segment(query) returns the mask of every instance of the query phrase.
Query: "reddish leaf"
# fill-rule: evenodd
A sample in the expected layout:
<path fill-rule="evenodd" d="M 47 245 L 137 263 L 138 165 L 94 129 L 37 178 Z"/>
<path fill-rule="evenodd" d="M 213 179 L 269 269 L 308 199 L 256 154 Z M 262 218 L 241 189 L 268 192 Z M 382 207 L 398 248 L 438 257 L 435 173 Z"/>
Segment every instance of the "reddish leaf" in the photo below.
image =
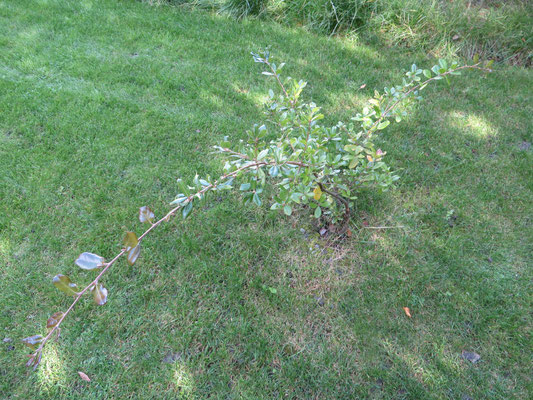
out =
<path fill-rule="evenodd" d="M 98 305 L 104 305 L 107 301 L 108 290 L 100 283 L 98 283 L 92 290 L 95 303 Z"/>
<path fill-rule="evenodd" d="M 410 318 L 412 317 L 410 311 L 411 310 L 407 307 L 403 307 L 403 309 L 406 315 Z"/>
<path fill-rule="evenodd" d="M 42 355 L 42 351 L 39 351 L 38 353 L 31 355 L 29 355 L 29 359 L 27 363 L 26 364 L 27 367 L 33 367 L 34 372 L 40 363 Z"/>
<path fill-rule="evenodd" d="M 63 313 L 61 312 L 56 312 L 48 319 L 46 327 L 48 328 L 46 329 L 51 329 L 55 327 L 61 319 L 63 317 Z"/>

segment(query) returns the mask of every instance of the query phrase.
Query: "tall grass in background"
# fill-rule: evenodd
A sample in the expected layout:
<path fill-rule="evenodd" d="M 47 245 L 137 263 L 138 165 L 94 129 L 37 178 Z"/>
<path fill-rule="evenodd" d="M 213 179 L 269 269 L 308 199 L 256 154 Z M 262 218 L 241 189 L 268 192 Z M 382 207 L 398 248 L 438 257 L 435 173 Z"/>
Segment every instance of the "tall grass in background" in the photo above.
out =
<path fill-rule="evenodd" d="M 469 58 L 478 53 L 481 57 L 509 63 L 531 66 L 533 55 L 533 2 L 518 0 L 365 0 L 166 0 L 172 4 L 193 6 L 240 18 L 252 16 L 271 19 L 288 26 L 301 26 L 311 31 L 329 35 L 337 34 L 356 35 L 366 40 L 377 40 L 388 46 L 400 46 L 425 51 L 439 57 L 450 56 L 463 56 Z M 160 3 L 165 0 L 156 0 Z"/>

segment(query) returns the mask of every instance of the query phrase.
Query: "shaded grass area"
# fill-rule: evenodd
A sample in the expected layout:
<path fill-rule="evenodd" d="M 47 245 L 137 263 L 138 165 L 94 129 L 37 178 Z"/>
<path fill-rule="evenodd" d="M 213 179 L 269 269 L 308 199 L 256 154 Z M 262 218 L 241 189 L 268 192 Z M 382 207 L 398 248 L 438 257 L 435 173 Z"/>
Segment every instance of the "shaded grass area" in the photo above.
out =
<path fill-rule="evenodd" d="M 271 83 L 260 75 L 248 52 L 270 44 L 290 75 L 310 80 L 308 95 L 327 111 L 331 123 L 348 119 L 375 90 L 394 83 L 413 61 L 422 66 L 432 63 L 421 54 L 407 57 L 397 50 L 365 46 L 256 21 L 235 22 L 221 17 L 171 8 L 163 10 L 131 1 L 0 1 L 0 221 L 0 326 L 13 343 L 0 343 L 0 392 L 3 398 L 162 398 L 309 398 L 432 399 L 460 398 L 527 399 L 533 389 L 529 372 L 531 362 L 532 250 L 531 212 L 532 180 L 530 70 L 505 67 L 488 76 L 473 74 L 456 79 L 451 87 L 428 88 L 427 98 L 403 124 L 391 126 L 380 139 L 392 167 L 402 174 L 397 188 L 386 194 L 363 193 L 353 221 L 353 235 L 345 241 L 323 240 L 303 218 L 288 219 L 262 208 L 239 206 L 236 193 L 218 197 L 184 224 L 175 220 L 148 237 L 137 265 L 116 264 L 105 279 L 110 301 L 102 308 L 83 301 L 65 325 L 59 343 L 50 345 L 36 374 L 26 371 L 20 338 L 42 332 L 48 315 L 66 308 L 70 301 L 52 286 L 51 277 L 63 272 L 82 284 L 92 277 L 72 263 L 80 252 L 91 251 L 109 258 L 118 251 L 124 230 L 142 231 L 136 218 L 138 206 L 149 205 L 161 216 L 177 192 L 176 177 L 191 179 L 195 173 L 218 175 L 222 163 L 208 149 L 226 134 L 237 141 L 251 124 L 261 119 L 261 103 Z M 460 358 L 463 349 L 482 355 L 477 365 Z M 75 372 L 84 371 L 93 381 L 87 385 Z M 408 319 L 401 307 L 409 307 L 413 317 Z M 395 229 L 370 229 L 387 225 Z"/>

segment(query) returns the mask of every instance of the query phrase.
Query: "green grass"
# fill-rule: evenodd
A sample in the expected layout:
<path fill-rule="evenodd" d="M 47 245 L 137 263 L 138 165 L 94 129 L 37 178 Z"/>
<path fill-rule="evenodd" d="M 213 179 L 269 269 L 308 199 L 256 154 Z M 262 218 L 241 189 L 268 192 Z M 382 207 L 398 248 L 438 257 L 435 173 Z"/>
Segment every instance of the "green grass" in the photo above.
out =
<path fill-rule="evenodd" d="M 143 229 L 137 219 L 138 206 L 149 205 L 161 217 L 177 192 L 176 177 L 191 179 L 195 173 L 218 175 L 222 162 L 209 151 L 225 134 L 237 141 L 251 124 L 261 120 L 261 103 L 270 84 L 248 54 L 269 44 L 292 76 L 310 81 L 307 95 L 325 108 L 330 123 L 348 119 L 375 90 L 394 83 L 413 61 L 420 65 L 433 65 L 425 55 L 326 38 L 258 21 L 239 22 L 207 14 L 126 1 L 1 0 L 0 7 L 0 315 L 1 338 L 13 338 L 13 343 L 0 342 L 0 399 L 200 399 L 211 398 L 230 399 L 526 399 L 531 397 L 532 255 L 531 203 L 533 186 L 532 123 L 532 70 L 501 66 L 490 76 L 472 73 L 428 89 L 425 100 L 406 121 L 385 130 L 379 141 L 401 178 L 395 190 L 384 194 L 363 193 L 353 220 L 352 237 L 341 242 L 321 240 L 303 216 L 290 219 L 262 208 L 240 205 L 237 193 L 217 197 L 187 221 L 165 224 L 146 239 L 139 261 L 131 268 L 122 260 L 104 278 L 110 299 L 103 308 L 83 300 L 64 325 L 59 343 L 50 343 L 37 373 L 27 371 L 21 338 L 43 332 L 47 317 L 69 305 L 69 299 L 51 285 L 52 276 L 63 272 L 82 285 L 94 275 L 73 265 L 78 254 L 87 250 L 109 258 L 118 252 L 124 231 Z M 460 358 L 463 349 L 481 354 L 481 361 L 474 365 Z M 76 371 L 88 373 L 93 382 L 82 382 Z M 395 229 L 365 229 L 364 220 L 372 227 L 389 225 Z M 413 318 L 408 318 L 401 307 L 409 307 Z M 175 361 L 162 362 L 169 353 Z"/>

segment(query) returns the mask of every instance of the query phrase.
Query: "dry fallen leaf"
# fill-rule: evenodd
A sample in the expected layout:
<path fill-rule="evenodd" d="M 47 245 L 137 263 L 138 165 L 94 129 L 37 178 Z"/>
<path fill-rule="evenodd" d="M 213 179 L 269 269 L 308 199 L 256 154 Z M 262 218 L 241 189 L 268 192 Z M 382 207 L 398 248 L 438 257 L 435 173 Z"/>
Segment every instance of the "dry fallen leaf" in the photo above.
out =
<path fill-rule="evenodd" d="M 78 371 L 79 376 L 80 376 L 84 381 L 91 382 L 91 379 L 84 373 L 80 371 Z"/>
<path fill-rule="evenodd" d="M 366 86 L 366 84 L 362 84 L 360 87 L 360 89 L 364 89 Z"/>
<path fill-rule="evenodd" d="M 462 358 L 471 362 L 474 364 L 476 364 L 481 358 L 482 357 L 478 354 L 474 352 L 471 352 L 463 350 L 461 356 Z"/>
<path fill-rule="evenodd" d="M 407 307 L 403 307 L 403 311 L 404 310 L 406 315 L 410 318 L 412 317 L 410 311 L 411 310 Z"/>

